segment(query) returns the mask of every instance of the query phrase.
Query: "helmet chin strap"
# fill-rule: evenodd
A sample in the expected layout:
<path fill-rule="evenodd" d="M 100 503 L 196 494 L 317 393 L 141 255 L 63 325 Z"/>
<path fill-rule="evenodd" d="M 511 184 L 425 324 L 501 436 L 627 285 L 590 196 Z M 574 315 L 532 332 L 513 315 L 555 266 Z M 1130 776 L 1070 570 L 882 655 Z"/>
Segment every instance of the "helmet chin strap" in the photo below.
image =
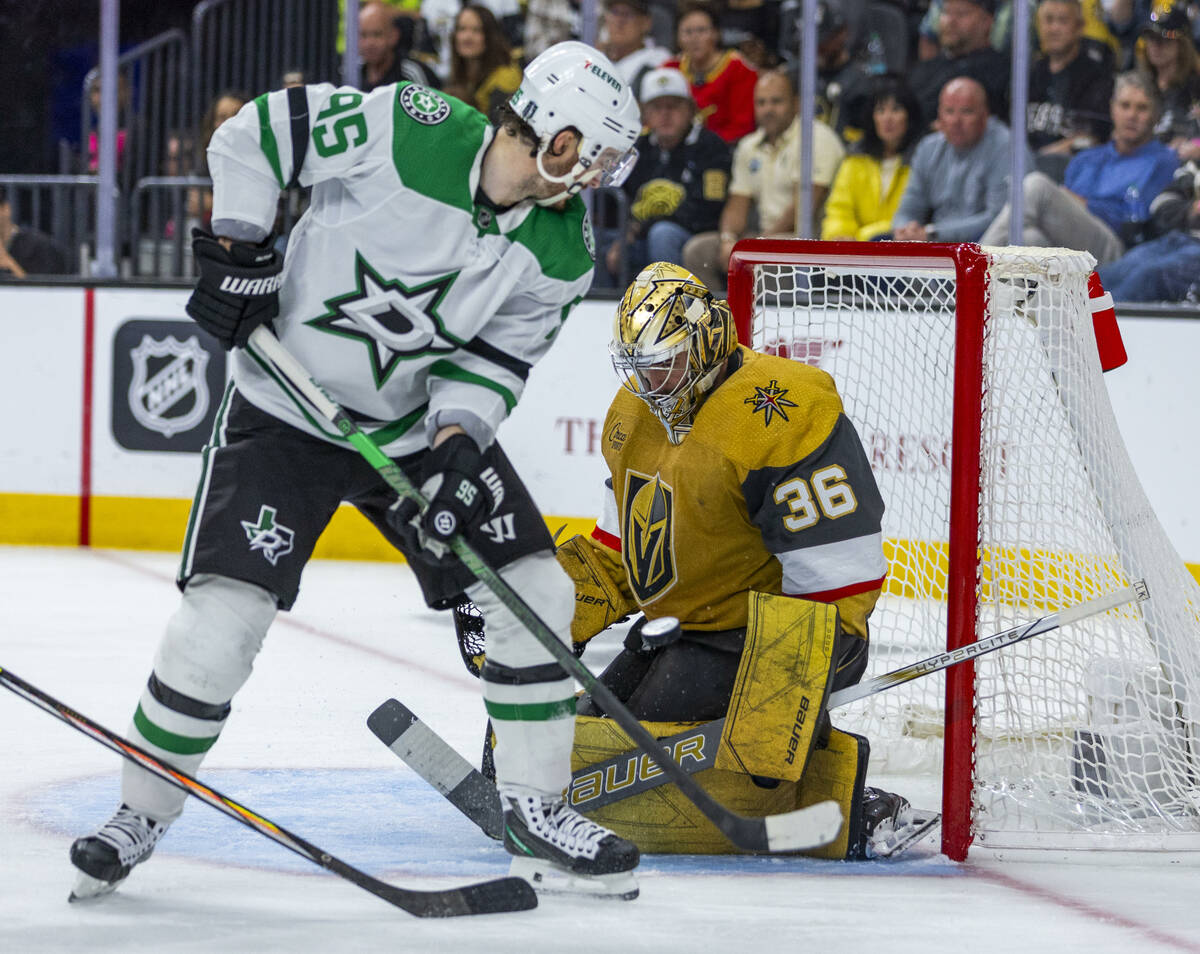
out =
<path fill-rule="evenodd" d="M 562 175 L 553 175 L 546 170 L 542 159 L 550 147 L 548 140 L 539 147 L 536 156 L 536 164 L 538 173 L 549 182 L 568 185 L 565 190 L 550 197 L 535 200 L 538 205 L 551 206 L 579 193 L 587 183 L 599 173 L 599 169 L 589 170 L 578 161 L 570 171 Z"/>

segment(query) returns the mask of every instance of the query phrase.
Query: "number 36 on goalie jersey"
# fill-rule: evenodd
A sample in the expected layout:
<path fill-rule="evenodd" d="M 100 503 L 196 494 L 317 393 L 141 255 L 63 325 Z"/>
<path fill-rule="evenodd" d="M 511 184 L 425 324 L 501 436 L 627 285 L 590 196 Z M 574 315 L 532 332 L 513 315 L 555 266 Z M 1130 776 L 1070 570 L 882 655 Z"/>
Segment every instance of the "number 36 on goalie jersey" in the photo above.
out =
<path fill-rule="evenodd" d="M 623 391 L 616 396 L 606 420 L 603 451 L 612 476 L 610 500 L 593 536 L 596 542 L 618 552 L 633 596 L 652 616 L 675 615 L 692 628 L 718 630 L 746 625 L 747 589 L 832 602 L 877 592 L 885 574 L 881 529 L 883 504 L 859 437 L 845 413 L 831 378 L 821 370 L 783 358 L 741 350 L 742 366 L 708 397 L 687 437 L 677 446 L 668 441 L 664 429 L 637 398 Z M 847 619 L 851 629 L 858 631 L 857 620 Z M 862 616 L 874 604 L 870 596 Z"/>

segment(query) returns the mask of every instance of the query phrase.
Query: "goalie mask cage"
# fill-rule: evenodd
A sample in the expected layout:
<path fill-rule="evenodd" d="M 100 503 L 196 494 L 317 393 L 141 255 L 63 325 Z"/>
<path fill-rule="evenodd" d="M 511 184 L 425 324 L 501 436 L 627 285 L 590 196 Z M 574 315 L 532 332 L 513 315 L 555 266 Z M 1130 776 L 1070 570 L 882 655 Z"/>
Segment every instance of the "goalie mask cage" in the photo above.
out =
<path fill-rule="evenodd" d="M 869 737 L 876 771 L 943 773 L 943 852 L 961 861 L 972 844 L 1002 853 L 1052 849 L 1066 859 L 1076 850 L 1179 852 L 1200 859 L 1200 592 L 1154 515 L 1124 448 L 1105 389 L 1089 307 L 1090 255 L 1065 250 L 908 243 L 854 243 L 754 240 L 738 243 L 730 263 L 730 299 L 742 341 L 755 349 L 818 365 L 832 375 L 867 452 L 886 505 L 884 534 L 889 577 L 870 623 L 872 676 L 1145 579 L 1151 600 L 1098 615 L 839 709 L 836 724 Z"/>

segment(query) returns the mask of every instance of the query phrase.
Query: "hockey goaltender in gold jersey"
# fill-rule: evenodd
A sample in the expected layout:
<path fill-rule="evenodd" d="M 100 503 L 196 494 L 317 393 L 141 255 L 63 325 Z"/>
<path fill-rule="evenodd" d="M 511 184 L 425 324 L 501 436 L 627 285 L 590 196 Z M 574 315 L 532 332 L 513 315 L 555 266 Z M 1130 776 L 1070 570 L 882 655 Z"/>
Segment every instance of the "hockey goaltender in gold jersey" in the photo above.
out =
<path fill-rule="evenodd" d="M 865 786 L 869 741 L 833 727 L 823 707 L 828 693 L 858 681 L 866 667 L 869 618 L 886 574 L 880 526 L 884 505 L 854 426 L 846 415 L 832 378 L 819 368 L 741 347 L 728 306 L 682 267 L 656 262 L 642 271 L 627 290 L 615 315 L 611 357 L 622 384 L 606 415 L 601 448 L 610 474 L 605 510 L 589 537 L 575 536 L 560 545 L 557 556 L 577 586 L 572 636 L 580 644 L 632 613 L 644 613 L 601 678 L 657 738 L 675 737 L 676 758 L 706 765 L 696 777 L 721 803 L 746 814 L 771 815 L 833 797 L 848 819 L 836 841 L 812 853 L 827 858 L 863 859 L 893 854 L 932 830 L 939 816 L 913 810 L 904 797 Z M 644 786 L 657 770 L 586 695 L 579 700 L 573 761 L 576 776 L 567 797 L 577 808 L 650 852 L 724 853 L 736 850 L 673 785 Z M 642 640 L 646 622 L 674 616 L 683 624 L 672 642 Z M 724 718 L 719 737 L 688 732 Z"/>

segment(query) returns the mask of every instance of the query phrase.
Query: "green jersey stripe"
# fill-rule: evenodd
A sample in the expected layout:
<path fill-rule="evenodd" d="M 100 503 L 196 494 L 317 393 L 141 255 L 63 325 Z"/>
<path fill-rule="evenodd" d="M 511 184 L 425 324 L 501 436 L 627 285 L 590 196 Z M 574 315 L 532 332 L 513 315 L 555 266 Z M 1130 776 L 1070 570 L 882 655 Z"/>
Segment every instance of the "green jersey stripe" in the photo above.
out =
<path fill-rule="evenodd" d="M 278 146 L 271 126 L 268 99 L 269 94 L 262 94 L 254 100 L 258 114 L 260 127 L 260 147 L 270 164 L 281 190 L 286 186 L 281 167 Z"/>
<path fill-rule="evenodd" d="M 134 725 L 143 737 L 153 745 L 177 755 L 191 755 L 203 753 L 209 750 L 220 735 L 201 738 L 182 736 L 163 729 L 152 723 L 144 713 L 140 703 L 133 717 Z"/>
<path fill-rule="evenodd" d="M 405 434 L 416 424 L 422 421 L 428 409 L 428 401 L 403 417 L 379 428 L 378 430 L 370 432 L 370 436 L 375 443 L 381 446 L 385 446 Z"/>
<path fill-rule="evenodd" d="M 429 375 L 472 384 L 492 390 L 501 396 L 504 401 L 507 411 L 511 413 L 517 402 L 516 396 L 508 389 L 496 382 L 477 374 L 462 369 L 447 360 L 441 359 L 429 367 Z"/>
<path fill-rule="evenodd" d="M 522 704 L 497 702 L 485 699 L 485 707 L 489 717 L 504 721 L 519 721 L 526 722 L 549 721 L 565 718 L 573 718 L 576 712 L 576 700 L 573 696 L 567 699 L 546 702 Z"/>

